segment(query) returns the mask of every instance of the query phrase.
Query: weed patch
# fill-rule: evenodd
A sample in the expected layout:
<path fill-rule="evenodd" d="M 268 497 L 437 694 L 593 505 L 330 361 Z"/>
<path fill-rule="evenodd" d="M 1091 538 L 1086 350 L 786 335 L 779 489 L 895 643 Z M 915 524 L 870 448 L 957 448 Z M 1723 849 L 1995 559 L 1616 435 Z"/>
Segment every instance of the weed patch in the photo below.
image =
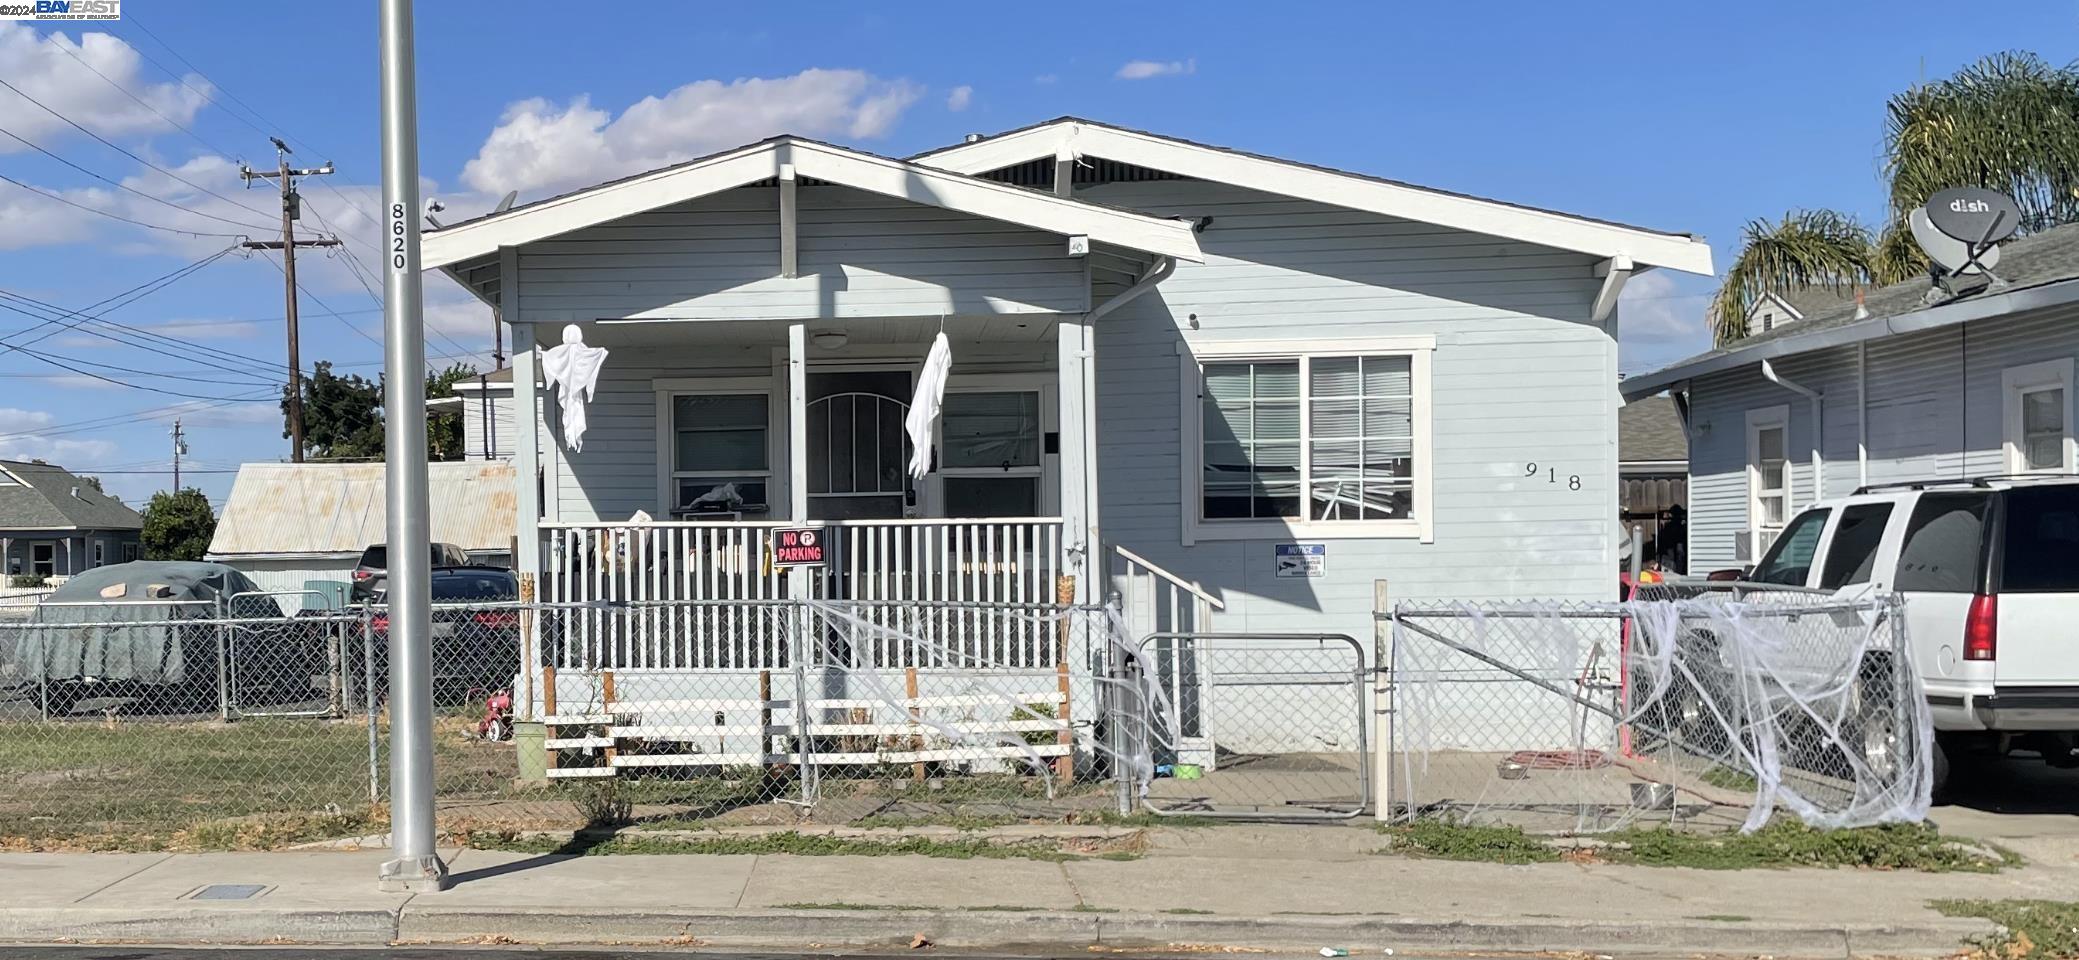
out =
<path fill-rule="evenodd" d="M 1553 862 L 1561 859 L 1559 850 L 1513 826 L 1485 826 L 1450 823 L 1438 820 L 1418 820 L 1412 823 L 1385 828 L 1384 832 L 1394 839 L 1394 850 L 1404 850 L 1439 859 L 1514 864 Z"/>
<path fill-rule="evenodd" d="M 2023 960 L 2028 957 L 2049 960 L 2066 960 L 2079 956 L 2079 903 L 2041 900 L 1939 900 L 1931 903 L 1931 907 L 1947 916 L 1983 918 L 2007 927 L 2008 935 L 1973 944 L 1981 955 L 1996 960 Z"/>
<path fill-rule="evenodd" d="M 1383 829 L 1394 840 L 1393 850 L 1442 859 L 1513 864 L 1549 862 L 1560 860 L 1716 869 L 1832 867 L 1933 872 L 1993 872 L 2020 863 L 2018 856 L 1993 847 L 1991 853 L 1947 839 L 1929 824 L 1898 824 L 1839 830 L 1820 830 L 1793 820 L 1779 820 L 1751 834 L 1682 832 L 1659 828 L 1620 831 L 1596 836 L 1594 845 L 1562 849 L 1516 827 L 1457 824 L 1438 820 L 1424 820 Z"/>

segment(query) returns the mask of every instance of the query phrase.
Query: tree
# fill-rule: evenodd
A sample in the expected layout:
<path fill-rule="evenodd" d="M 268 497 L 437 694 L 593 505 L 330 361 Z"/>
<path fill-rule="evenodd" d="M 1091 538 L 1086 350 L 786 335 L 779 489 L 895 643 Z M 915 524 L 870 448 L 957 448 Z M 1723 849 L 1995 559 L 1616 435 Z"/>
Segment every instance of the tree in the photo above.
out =
<path fill-rule="evenodd" d="M 97 476 L 80 474 L 82 475 L 77 475 L 79 480 L 87 486 L 100 493 L 106 494 L 102 480 Z"/>
<path fill-rule="evenodd" d="M 381 383 L 355 375 L 342 377 L 333 373 L 330 361 L 317 361 L 303 382 L 304 444 L 306 457 L 335 460 L 381 460 L 384 450 Z M 283 438 L 290 436 L 287 424 L 288 400 L 285 395 L 281 405 L 285 416 Z"/>
<path fill-rule="evenodd" d="M 386 447 L 384 428 L 384 380 L 371 381 L 357 375 L 343 377 L 333 373 L 331 362 L 318 361 L 304 383 L 305 455 L 322 460 L 383 460 Z M 465 456 L 460 414 L 429 414 L 427 421 L 428 455 L 431 460 L 456 460 Z M 454 384 L 479 376 L 475 366 L 457 364 L 427 375 L 425 387 L 426 399 L 454 396 Z M 284 415 L 284 439 L 290 435 L 287 426 L 288 402 L 285 395 L 281 405 Z"/>
<path fill-rule="evenodd" d="M 1747 336 L 1747 316 L 1753 304 L 1765 293 L 1820 285 L 1835 289 L 1872 282 L 1874 248 L 1870 232 L 1848 215 L 1830 209 L 1790 212 L 1774 224 L 1759 219 L 1748 222 L 1743 232 L 1741 253 L 1728 270 L 1709 312 L 1715 339 L 1720 343 Z"/>
<path fill-rule="evenodd" d="M 200 560 L 205 555 L 216 525 L 216 517 L 207 499 L 199 489 L 189 488 L 176 491 L 154 493 L 143 512 L 141 539 L 145 558 L 156 560 Z"/>
<path fill-rule="evenodd" d="M 2079 64 L 2054 68 L 2034 54 L 2011 52 L 1990 55 L 1941 80 L 1910 88 L 1888 99 L 1883 169 L 1888 195 L 1887 223 L 1873 236 L 1847 215 L 1831 211 L 1794 212 L 1778 224 L 1750 223 L 1737 256 L 1710 310 L 1717 343 L 1746 336 L 1746 314 L 1761 293 L 1821 284 L 1836 288 L 1863 283 L 1886 284 L 1900 281 L 1927 270 L 1927 260 L 1906 229 L 1907 216 L 1940 189 L 1975 185 L 2013 196 L 2022 213 L 2021 232 L 2028 233 L 2079 220 Z"/>
<path fill-rule="evenodd" d="M 427 420 L 428 458 L 435 461 L 462 460 L 467 454 L 460 411 L 429 412 Z M 455 396 L 455 383 L 478 378 L 478 370 L 472 365 L 454 364 L 441 371 L 429 373 L 426 383 L 425 395 L 428 400 Z"/>

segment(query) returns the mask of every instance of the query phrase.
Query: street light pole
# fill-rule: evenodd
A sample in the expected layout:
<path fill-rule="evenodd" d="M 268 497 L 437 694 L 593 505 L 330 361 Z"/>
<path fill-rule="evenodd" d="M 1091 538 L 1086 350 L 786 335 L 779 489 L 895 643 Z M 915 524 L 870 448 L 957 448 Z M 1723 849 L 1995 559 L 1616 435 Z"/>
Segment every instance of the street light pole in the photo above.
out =
<path fill-rule="evenodd" d="M 430 622 L 430 534 L 424 397 L 425 359 L 419 239 L 416 101 L 411 0 L 380 0 L 382 189 L 385 269 L 384 324 L 387 542 L 390 664 L 392 860 L 382 866 L 379 881 L 386 891 L 435 892 L 447 887 L 447 869 L 437 856 L 432 734 Z"/>

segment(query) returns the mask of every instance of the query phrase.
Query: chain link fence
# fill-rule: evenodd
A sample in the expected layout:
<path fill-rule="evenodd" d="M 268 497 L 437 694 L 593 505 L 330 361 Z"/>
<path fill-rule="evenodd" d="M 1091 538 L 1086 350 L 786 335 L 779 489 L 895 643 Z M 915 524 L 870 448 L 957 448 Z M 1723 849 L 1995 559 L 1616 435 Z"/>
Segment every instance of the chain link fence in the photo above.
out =
<path fill-rule="evenodd" d="M 1392 611 L 1392 805 L 1399 814 L 1513 825 L 1540 832 L 1598 832 L 1644 823 L 1706 828 L 1757 828 L 1780 809 L 1819 826 L 1838 827 L 1923 818 L 1930 802 L 1932 726 L 1904 640 L 1900 601 L 1888 595 L 1852 599 L 1791 591 L 1751 592 L 1737 598 L 1692 587 L 1622 604 L 1400 604 Z"/>
<path fill-rule="evenodd" d="M 1626 604 L 1402 604 L 1392 612 L 1383 676 L 1365 644 L 1344 635 L 1129 634 L 1115 606 L 782 600 L 439 605 L 432 614 L 435 776 L 441 827 L 452 834 L 602 824 L 972 823 L 1097 818 L 1120 813 L 1290 819 L 1436 815 L 1570 833 L 1648 822 L 1723 828 L 1757 825 L 1779 809 L 1827 826 L 1914 818 L 1926 812 L 1931 732 L 1892 598 L 1843 599 L 1785 592 L 1737 598 L 1685 594 Z M 382 832 L 386 815 L 390 618 L 382 606 L 281 613 L 286 597 L 245 597 L 241 603 L 42 604 L 0 629 L 0 847 L 272 846 Z"/>

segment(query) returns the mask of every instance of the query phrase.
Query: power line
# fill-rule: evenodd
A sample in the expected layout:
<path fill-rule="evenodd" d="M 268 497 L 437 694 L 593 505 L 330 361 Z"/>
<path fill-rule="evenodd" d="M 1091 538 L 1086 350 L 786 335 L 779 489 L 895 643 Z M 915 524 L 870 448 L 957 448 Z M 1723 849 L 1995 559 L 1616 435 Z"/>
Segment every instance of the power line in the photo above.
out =
<path fill-rule="evenodd" d="M 221 156 L 229 157 L 229 152 L 224 150 L 201 137 L 196 131 L 167 115 L 126 87 L 99 71 L 64 44 L 59 43 L 54 45 L 86 69 L 167 123 L 186 133 L 198 142 Z"/>
<path fill-rule="evenodd" d="M 179 52 L 133 15 L 128 18 L 129 22 L 150 37 L 191 71 L 216 89 L 220 90 L 261 121 L 273 124 L 229 90 L 211 79 Z M 205 90 L 199 90 L 187 83 L 184 78 L 140 51 L 143 56 L 186 87 L 214 105 L 224 106 Z M 264 136 L 270 135 L 269 131 L 264 129 L 226 107 L 225 111 Z"/>
<path fill-rule="evenodd" d="M 0 174 L 0 180 L 43 196 L 51 200 L 108 218 L 145 228 L 195 237 L 232 238 L 244 239 L 246 235 L 200 231 L 193 231 L 145 222 L 89 206 L 43 189 Z"/>
<path fill-rule="evenodd" d="M 193 216 L 197 216 L 252 230 L 272 229 L 256 226 L 187 207 L 134 188 L 89 169 L 4 128 L 0 128 L 0 133 L 74 170 L 124 191 Z"/>
<path fill-rule="evenodd" d="M 97 318 L 86 316 L 84 312 L 120 300 L 102 311 L 105 314 L 165 288 L 228 254 L 235 247 L 227 247 L 206 257 L 136 286 L 77 311 L 67 311 L 66 316 L 79 316 L 79 322 L 67 325 L 65 329 L 75 329 L 81 324 Z M 0 346 L 8 346 L 13 339 L 45 326 L 64 323 L 65 316 L 44 320 L 39 323 L 0 337 Z M 53 333 L 29 342 L 38 342 L 56 333 Z M 0 349 L 0 354 L 8 352 Z"/>
<path fill-rule="evenodd" d="M 264 212 L 250 207 L 208 189 L 154 163 L 103 137 L 24 92 L 3 77 L 0 77 L 0 85 L 95 140 L 133 160 L 207 195 L 260 216 L 267 216 Z"/>

